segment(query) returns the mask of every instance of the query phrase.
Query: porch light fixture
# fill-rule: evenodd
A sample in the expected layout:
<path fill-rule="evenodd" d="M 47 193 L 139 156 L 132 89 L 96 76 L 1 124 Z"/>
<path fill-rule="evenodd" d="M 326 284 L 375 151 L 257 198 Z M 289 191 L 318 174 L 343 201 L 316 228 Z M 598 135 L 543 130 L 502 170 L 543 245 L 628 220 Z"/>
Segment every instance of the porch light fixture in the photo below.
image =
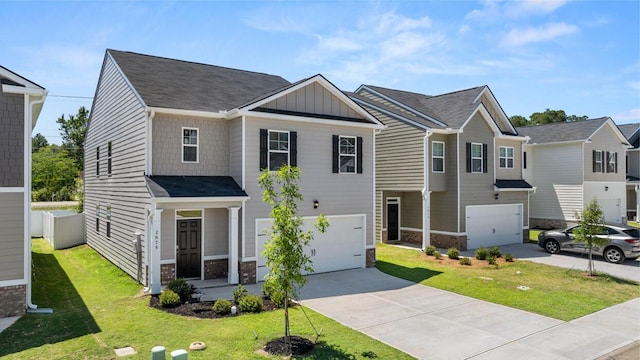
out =
<path fill-rule="evenodd" d="M 499 198 L 499 193 L 495 193 L 494 196 L 494 197 L 497 201 Z"/>
<path fill-rule="evenodd" d="M 316 210 L 319 206 L 319 202 L 318 200 L 314 200 L 313 203 L 314 210 L 315 208 Z"/>
<path fill-rule="evenodd" d="M 606 191 L 608 191 L 609 187 L 607 186 L 605 186 L 604 189 Z"/>

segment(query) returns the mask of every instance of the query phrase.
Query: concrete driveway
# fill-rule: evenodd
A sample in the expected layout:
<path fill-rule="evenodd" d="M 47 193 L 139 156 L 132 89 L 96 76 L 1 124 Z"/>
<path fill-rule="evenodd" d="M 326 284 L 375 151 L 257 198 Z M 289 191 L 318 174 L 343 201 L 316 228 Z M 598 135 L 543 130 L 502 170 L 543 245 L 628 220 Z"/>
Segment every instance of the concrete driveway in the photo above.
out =
<path fill-rule="evenodd" d="M 588 260 L 587 255 L 565 252 L 558 254 L 550 254 L 541 248 L 537 244 L 529 243 L 524 244 L 517 244 L 500 246 L 502 254 L 510 253 L 518 259 L 530 261 L 560 267 L 581 270 L 586 270 L 588 266 Z M 605 273 L 620 278 L 634 281 L 640 283 L 640 259 L 628 260 L 621 264 L 614 264 L 606 262 L 601 256 L 593 256 L 596 271 Z M 464 256 L 474 257 L 475 250 L 471 250 L 460 253 Z"/>
<path fill-rule="evenodd" d="M 570 322 L 563 321 L 467 297 L 410 282 L 387 275 L 375 269 L 358 269 L 310 276 L 302 294 L 302 303 L 320 313 L 420 359 L 595 359 L 640 339 L 640 298 L 601 311 Z"/>

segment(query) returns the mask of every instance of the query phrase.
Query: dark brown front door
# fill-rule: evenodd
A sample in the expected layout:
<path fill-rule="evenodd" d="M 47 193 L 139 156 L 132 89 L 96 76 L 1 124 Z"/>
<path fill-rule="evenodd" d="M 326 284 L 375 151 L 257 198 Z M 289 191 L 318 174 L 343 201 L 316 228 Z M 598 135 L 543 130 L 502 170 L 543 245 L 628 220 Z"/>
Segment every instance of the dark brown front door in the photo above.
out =
<path fill-rule="evenodd" d="M 177 278 L 200 278 L 201 274 L 201 219 L 192 219 L 190 220 L 177 220 Z"/>
<path fill-rule="evenodd" d="M 387 202 L 387 240 L 399 240 L 399 206 L 397 202 Z"/>

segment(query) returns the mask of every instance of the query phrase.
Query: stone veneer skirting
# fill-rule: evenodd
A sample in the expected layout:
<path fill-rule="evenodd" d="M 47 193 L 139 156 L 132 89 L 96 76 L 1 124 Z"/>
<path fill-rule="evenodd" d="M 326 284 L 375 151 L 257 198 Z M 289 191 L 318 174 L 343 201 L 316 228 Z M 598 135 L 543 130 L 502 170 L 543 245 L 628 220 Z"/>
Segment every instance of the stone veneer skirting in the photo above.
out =
<path fill-rule="evenodd" d="M 371 249 L 366 249 L 366 266 L 367 268 L 371 268 L 376 266 L 376 257 L 375 248 L 369 248 Z"/>
<path fill-rule="evenodd" d="M 227 278 L 228 274 L 228 259 L 220 259 L 216 260 L 204 260 L 204 280 L 223 278 Z"/>
<path fill-rule="evenodd" d="M 175 264 L 171 263 L 173 264 L 162 264 L 160 265 L 161 269 L 161 285 L 165 285 L 175 278 Z"/>
<path fill-rule="evenodd" d="M 6 317 L 19 316 L 24 314 L 26 310 L 26 285 L 16 285 L 14 286 L 0 287 L 0 318 Z"/>
<path fill-rule="evenodd" d="M 256 276 L 257 266 L 256 261 L 251 261 L 247 262 L 239 262 L 240 284 L 255 284 L 256 282 L 257 274 Z"/>
<path fill-rule="evenodd" d="M 435 233 L 431 232 L 430 240 L 430 244 L 438 248 L 448 249 L 451 248 L 456 248 L 461 251 L 467 251 L 467 237 L 465 236 L 448 235 Z"/>

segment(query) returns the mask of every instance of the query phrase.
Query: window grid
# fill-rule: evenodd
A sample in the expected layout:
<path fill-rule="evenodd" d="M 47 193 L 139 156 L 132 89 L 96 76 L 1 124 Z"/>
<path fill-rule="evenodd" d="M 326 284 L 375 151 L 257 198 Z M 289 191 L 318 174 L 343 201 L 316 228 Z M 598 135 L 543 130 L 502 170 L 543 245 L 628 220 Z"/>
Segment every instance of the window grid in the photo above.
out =
<path fill-rule="evenodd" d="M 445 173 L 444 160 L 445 153 L 444 146 L 444 142 L 434 141 L 432 144 L 432 172 L 437 173 Z"/>
<path fill-rule="evenodd" d="M 197 128 L 182 128 L 182 161 L 184 162 L 197 163 L 199 160 L 199 153 L 198 149 L 199 143 L 199 136 Z"/>
<path fill-rule="evenodd" d="M 598 150 L 594 152 L 594 172 L 603 172 L 603 166 L 602 151 Z"/>
<path fill-rule="evenodd" d="M 502 168 L 513 169 L 514 167 L 514 149 L 515 148 L 511 147 L 500 146 L 499 149 L 499 167 Z"/>
<path fill-rule="evenodd" d="M 352 136 L 339 136 L 339 173 L 356 174 L 356 137 Z"/>
<path fill-rule="evenodd" d="M 607 152 L 607 172 L 610 173 L 615 173 L 616 165 L 616 152 Z"/>
<path fill-rule="evenodd" d="M 479 143 L 471 143 L 471 167 L 472 173 L 483 173 L 483 144 Z"/>
<path fill-rule="evenodd" d="M 277 171 L 282 166 L 289 164 L 289 132 L 283 131 L 269 130 L 268 135 L 268 153 L 269 171 Z"/>

